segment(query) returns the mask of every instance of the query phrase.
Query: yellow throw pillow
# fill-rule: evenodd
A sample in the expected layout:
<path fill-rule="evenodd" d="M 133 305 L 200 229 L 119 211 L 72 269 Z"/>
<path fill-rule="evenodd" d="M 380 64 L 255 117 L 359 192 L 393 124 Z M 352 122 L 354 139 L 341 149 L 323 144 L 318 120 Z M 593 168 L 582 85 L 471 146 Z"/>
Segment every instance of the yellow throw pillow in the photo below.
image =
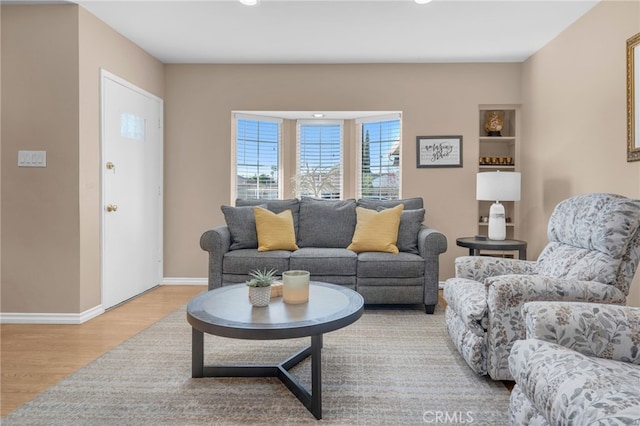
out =
<path fill-rule="evenodd" d="M 276 214 L 266 209 L 259 207 L 254 207 L 254 214 L 256 225 L 256 229 L 258 244 L 258 251 L 287 250 L 297 250 L 296 240 L 292 213 L 290 209 L 284 211 L 278 214 Z"/>
<path fill-rule="evenodd" d="M 352 243 L 346 248 L 355 252 L 365 252 L 369 251 L 382 252 L 387 252 L 397 254 L 399 251 L 397 245 L 398 232 L 401 214 L 405 205 L 400 204 L 398 206 L 378 212 L 360 207 L 356 207 L 357 221 Z"/>

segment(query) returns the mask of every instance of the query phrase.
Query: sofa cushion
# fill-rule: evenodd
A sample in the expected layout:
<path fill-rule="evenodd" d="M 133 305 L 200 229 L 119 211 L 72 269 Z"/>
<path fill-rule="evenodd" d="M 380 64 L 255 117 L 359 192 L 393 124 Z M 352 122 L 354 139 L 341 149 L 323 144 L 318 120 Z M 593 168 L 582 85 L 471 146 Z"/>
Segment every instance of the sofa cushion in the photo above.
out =
<path fill-rule="evenodd" d="M 297 234 L 299 219 L 300 204 L 298 199 L 283 199 L 285 200 L 278 199 L 274 200 L 258 199 L 236 199 L 236 206 L 259 206 L 264 207 L 275 213 L 280 213 L 286 210 L 290 209 L 292 213 L 294 223 L 294 227 Z"/>
<path fill-rule="evenodd" d="M 289 270 L 289 260 L 291 253 L 290 251 L 280 250 L 273 251 L 259 252 L 255 249 L 241 249 L 227 252 L 224 256 L 223 265 L 223 274 L 247 275 L 251 271 L 257 269 L 270 269 L 275 268 L 280 275 L 283 271 Z"/>
<path fill-rule="evenodd" d="M 224 205 L 220 207 L 225 217 L 225 220 L 231 236 L 231 241 L 230 250 L 243 249 L 253 249 L 258 247 L 255 221 L 254 216 L 253 207 L 236 207 Z M 267 208 L 264 204 L 260 206 Z"/>
<path fill-rule="evenodd" d="M 363 252 L 358 255 L 357 277 L 362 278 L 407 278 L 420 277 L 424 275 L 424 259 L 417 255 L 406 253 L 401 253 L 395 254 L 380 252 Z"/>
<path fill-rule="evenodd" d="M 403 209 L 400 219 L 400 223 L 398 231 L 397 247 L 400 252 L 406 252 L 415 254 L 419 254 L 418 247 L 418 234 L 424 220 L 425 213 L 425 209 L 406 210 L 406 206 L 404 211 Z M 380 211 L 385 209 L 385 207 L 378 207 L 377 210 Z"/>
<path fill-rule="evenodd" d="M 300 214 L 298 230 L 298 247 L 334 248 L 346 248 L 351 242 L 356 223 L 356 204 L 354 199 L 340 200 L 325 200 L 308 197 L 302 197 L 300 203 Z"/>
<path fill-rule="evenodd" d="M 309 271 L 312 276 L 334 275 L 335 276 L 356 276 L 357 256 L 354 252 L 341 248 L 301 248 L 291 254 L 290 263 L 290 268 Z"/>
<path fill-rule="evenodd" d="M 401 214 L 403 209 L 403 205 L 399 205 L 395 207 L 378 212 L 360 207 L 356 207 L 357 221 L 351 244 L 346 248 L 358 252 L 366 252 L 370 251 L 379 252 L 386 252 L 396 254 L 400 251 L 396 245 L 398 237 L 398 232 Z"/>
<path fill-rule="evenodd" d="M 254 210 L 256 228 L 258 243 L 258 251 L 285 250 L 297 250 L 293 219 L 291 212 L 289 209 L 277 214 L 263 208 L 257 206 L 253 208 Z"/>
<path fill-rule="evenodd" d="M 392 200 L 384 200 L 362 199 L 357 200 L 357 206 L 369 209 L 375 210 L 379 207 L 387 208 L 391 208 L 403 203 L 405 210 L 412 210 L 419 209 L 423 208 L 423 199 L 420 197 L 411 198 Z"/>

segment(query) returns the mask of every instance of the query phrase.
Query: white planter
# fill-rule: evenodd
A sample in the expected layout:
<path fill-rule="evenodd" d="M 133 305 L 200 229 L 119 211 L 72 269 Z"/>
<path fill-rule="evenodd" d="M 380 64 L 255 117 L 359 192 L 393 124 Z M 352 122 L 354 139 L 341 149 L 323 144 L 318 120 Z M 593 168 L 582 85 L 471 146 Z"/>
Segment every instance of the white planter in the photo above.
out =
<path fill-rule="evenodd" d="M 249 296 L 250 302 L 253 306 L 258 307 L 264 307 L 269 305 L 270 301 L 271 291 L 271 286 L 265 287 L 249 287 Z"/>

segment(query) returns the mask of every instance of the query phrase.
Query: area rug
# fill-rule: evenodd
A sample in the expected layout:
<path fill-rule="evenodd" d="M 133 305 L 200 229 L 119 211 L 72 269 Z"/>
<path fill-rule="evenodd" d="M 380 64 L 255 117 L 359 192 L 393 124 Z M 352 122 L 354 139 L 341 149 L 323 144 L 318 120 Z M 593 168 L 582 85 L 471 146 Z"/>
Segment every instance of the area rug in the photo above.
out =
<path fill-rule="evenodd" d="M 17 425 L 210 425 L 258 424 L 289 425 L 319 423 L 277 378 L 191 378 L 191 329 L 186 320 L 186 307 L 182 307 L 52 387 L 1 420 L 2 426 Z M 509 392 L 502 383 L 475 375 L 466 365 L 451 343 L 446 332 L 443 311 L 438 309 L 434 315 L 427 315 L 419 310 L 367 309 L 360 320 L 346 328 L 325 334 L 322 363 L 323 397 L 323 424 L 340 425 L 459 424 L 496 425 L 507 424 Z M 205 363 L 210 364 L 271 363 L 281 361 L 309 343 L 309 339 L 265 341 L 245 341 L 205 335 Z M 309 387 L 310 360 L 306 360 L 292 372 Z"/>

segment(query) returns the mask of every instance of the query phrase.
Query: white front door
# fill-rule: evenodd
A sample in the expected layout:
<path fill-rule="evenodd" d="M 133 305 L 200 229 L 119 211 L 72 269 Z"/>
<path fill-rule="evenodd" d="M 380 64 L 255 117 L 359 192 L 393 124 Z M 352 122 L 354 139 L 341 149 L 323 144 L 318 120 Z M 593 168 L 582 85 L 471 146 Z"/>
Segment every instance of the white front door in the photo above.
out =
<path fill-rule="evenodd" d="M 102 280 L 102 307 L 107 309 L 160 284 L 162 279 L 162 179 L 163 161 L 162 100 L 109 73 L 102 71 Z"/>

